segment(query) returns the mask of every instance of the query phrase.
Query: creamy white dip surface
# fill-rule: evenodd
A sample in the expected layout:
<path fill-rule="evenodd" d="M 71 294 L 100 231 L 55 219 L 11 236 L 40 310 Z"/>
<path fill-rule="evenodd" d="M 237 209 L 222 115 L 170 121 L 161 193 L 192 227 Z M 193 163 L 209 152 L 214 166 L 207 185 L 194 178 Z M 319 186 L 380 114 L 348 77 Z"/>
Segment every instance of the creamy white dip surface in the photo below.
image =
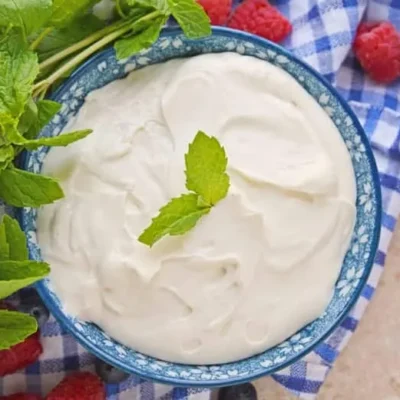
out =
<path fill-rule="evenodd" d="M 337 129 L 317 102 L 287 73 L 264 61 L 231 53 L 203 55 L 147 67 L 90 94 L 68 130 L 92 128 L 95 132 L 87 138 L 68 147 L 51 149 L 44 163 L 44 173 L 60 178 L 66 198 L 39 211 L 38 236 L 43 258 L 51 264 L 51 282 L 67 312 L 98 325 L 114 338 L 136 350 L 169 361 L 198 364 L 223 363 L 251 356 L 277 344 L 320 315 L 329 303 L 353 229 L 355 217 L 355 179 L 349 155 Z M 164 238 L 150 249 L 136 239 L 168 200 L 185 192 L 184 155 L 199 129 L 218 138 L 226 149 L 231 186 L 228 196 L 217 204 L 191 231 L 182 236 Z"/>

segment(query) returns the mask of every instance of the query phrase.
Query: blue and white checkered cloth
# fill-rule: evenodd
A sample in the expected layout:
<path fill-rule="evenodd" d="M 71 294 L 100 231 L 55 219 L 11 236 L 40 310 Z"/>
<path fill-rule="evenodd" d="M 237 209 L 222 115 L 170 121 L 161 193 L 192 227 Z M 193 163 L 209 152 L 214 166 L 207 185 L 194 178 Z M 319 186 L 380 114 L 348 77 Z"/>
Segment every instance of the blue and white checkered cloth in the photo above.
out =
<path fill-rule="evenodd" d="M 400 106 L 397 95 L 400 91 L 400 81 L 390 85 L 379 85 L 368 79 L 358 66 L 351 51 L 351 45 L 359 22 L 364 18 L 371 20 L 390 20 L 400 31 L 400 0 L 271 0 L 293 23 L 293 33 L 284 45 L 326 77 L 350 103 L 365 129 L 372 143 L 380 174 L 383 198 L 383 217 L 379 249 L 369 281 L 354 309 L 341 325 L 328 339 L 302 360 L 274 375 L 274 379 L 292 392 L 304 399 L 314 399 L 336 359 L 351 337 L 373 294 L 382 271 L 388 246 L 400 211 Z M 53 318 L 42 331 L 42 338 L 45 351 L 38 362 L 23 371 L 0 380 L 0 394 L 8 394 L 19 390 L 45 394 L 68 373 L 80 369 L 93 370 L 93 357 L 77 344 L 71 336 L 63 332 Z M 121 385 L 109 385 L 107 391 L 109 400 L 134 400 L 177 399 L 201 400 L 209 398 L 211 392 L 203 390 L 175 388 L 151 383 L 133 376 Z M 358 276 L 349 277 L 356 284 Z"/>

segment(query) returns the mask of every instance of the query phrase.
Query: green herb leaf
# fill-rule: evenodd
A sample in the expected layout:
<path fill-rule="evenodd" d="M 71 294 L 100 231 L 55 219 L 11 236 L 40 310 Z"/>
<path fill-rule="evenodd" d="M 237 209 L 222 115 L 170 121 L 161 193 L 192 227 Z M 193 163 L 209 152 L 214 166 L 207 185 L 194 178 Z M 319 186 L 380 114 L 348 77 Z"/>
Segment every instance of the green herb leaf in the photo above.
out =
<path fill-rule="evenodd" d="M 52 137 L 41 137 L 37 139 L 32 140 L 28 140 L 21 145 L 30 150 L 34 150 L 41 146 L 66 146 L 72 143 L 82 139 L 89 135 L 93 131 L 88 129 L 89 130 L 84 130 L 67 133 Z"/>
<path fill-rule="evenodd" d="M 5 139 L 7 144 L 20 144 L 26 141 L 26 140 L 17 129 L 17 123 L 18 125 L 17 119 L 13 119 L 10 117 L 9 123 L 6 122 L 2 129 L 3 133 Z"/>
<path fill-rule="evenodd" d="M 0 170 L 3 170 L 9 166 L 12 162 L 14 158 L 15 154 L 13 146 L 9 145 L 3 145 L 0 149 Z"/>
<path fill-rule="evenodd" d="M 131 20 L 134 22 L 150 13 L 151 13 L 157 10 L 152 6 L 153 5 L 147 3 L 147 1 L 141 2 L 139 2 L 135 0 L 128 0 L 126 1 L 122 0 L 120 4 L 122 9 L 129 18 Z"/>
<path fill-rule="evenodd" d="M 199 131 L 194 140 L 189 146 L 189 152 L 185 155 L 186 173 L 186 185 L 187 189 L 193 191 L 202 197 L 205 202 L 211 205 L 215 205 L 220 200 L 226 196 L 230 185 L 229 177 L 226 172 L 227 164 L 227 160 L 224 148 L 220 144 L 216 138 L 207 136 L 204 132 Z"/>
<path fill-rule="evenodd" d="M 211 27 L 209 18 L 202 7 L 198 4 L 196 0 L 167 0 L 170 11 L 179 24 L 186 36 L 193 39 L 204 37 L 211 34 Z"/>
<path fill-rule="evenodd" d="M 52 0 L 2 0 L 0 4 L 0 26 L 12 26 L 19 27 L 23 30 L 25 37 L 41 28 L 47 21 L 51 14 Z"/>
<path fill-rule="evenodd" d="M 7 260 L 9 259 L 10 251 L 9 245 L 7 240 L 6 229 L 4 224 L 1 224 L 0 227 L 0 261 Z"/>
<path fill-rule="evenodd" d="M 26 131 L 24 138 L 17 130 L 9 130 L 8 135 L 8 139 L 14 144 L 19 145 L 30 150 L 36 149 L 41 146 L 66 146 L 74 142 L 84 138 L 90 134 L 93 130 L 83 130 L 64 134 L 52 137 L 41 137 L 34 139 L 47 123 L 48 124 L 53 117 L 61 108 L 61 104 L 48 100 L 42 100 L 37 103 L 37 111 L 36 120 L 34 116 L 29 117 L 34 119 L 27 133 Z"/>
<path fill-rule="evenodd" d="M 49 177 L 44 176 L 13 168 L 0 171 L 0 198 L 10 205 L 18 207 L 38 207 L 45 204 L 49 204 L 63 197 L 65 195 L 57 181 Z"/>
<path fill-rule="evenodd" d="M 36 121 L 38 117 L 38 108 L 35 102 L 31 96 L 26 104 L 24 111 L 19 120 L 18 127 L 18 131 L 23 135 L 25 135 Z"/>
<path fill-rule="evenodd" d="M 156 10 L 160 11 L 166 15 L 170 13 L 169 8 L 167 1 L 168 0 L 127 0 L 127 4 L 132 6 L 139 5 L 146 7 L 151 7 Z"/>
<path fill-rule="evenodd" d="M 49 271 L 49 267 L 46 263 L 33 261 L 29 260 L 26 238 L 17 221 L 4 214 L 0 227 L 0 299 L 6 297 L 20 289 L 37 281 L 45 277 Z M 28 315 L 0 309 L 0 350 L 6 349 L 22 341 L 37 330 L 37 324 L 35 319 Z"/>
<path fill-rule="evenodd" d="M 21 261 L 29 259 L 26 240 L 24 233 L 21 229 L 18 222 L 7 215 L 4 215 L 2 221 L 0 225 L 0 261 L 8 260 L 12 260 Z"/>
<path fill-rule="evenodd" d="M 115 48 L 118 59 L 122 59 L 127 58 L 140 51 L 149 48 L 158 38 L 163 27 L 166 22 L 167 18 L 166 16 L 161 16 L 152 21 L 150 25 L 141 32 L 120 40 L 115 43 Z"/>
<path fill-rule="evenodd" d="M 140 236 L 138 240 L 147 245 L 151 246 L 165 235 L 180 235 L 185 233 L 195 226 L 198 220 L 209 212 L 211 208 L 199 208 L 197 203 L 199 197 L 195 194 L 184 194 L 177 198 L 173 198 L 167 205 L 161 208 L 158 216 L 153 219 L 151 224 Z"/>
<path fill-rule="evenodd" d="M 51 17 L 49 23 L 49 25 L 57 27 L 64 27 L 70 23 L 77 18 L 83 15 L 95 4 L 100 0 L 53 0 L 53 9 Z"/>
<path fill-rule="evenodd" d="M 7 297 L 22 288 L 32 284 L 37 281 L 42 279 L 49 273 L 50 269 L 47 263 L 28 260 L 24 261 L 10 261 L 0 261 L 0 299 Z"/>
<path fill-rule="evenodd" d="M 31 126 L 25 134 L 26 138 L 14 127 L 10 123 L 5 132 L 5 136 L 10 143 L 21 146 L 30 150 L 34 150 L 41 146 L 66 146 L 87 136 L 93 131 L 91 130 L 84 130 L 68 133 L 53 137 L 42 137 L 34 139 L 40 131 L 62 107 L 59 103 L 47 100 L 38 101 L 37 108 L 38 110 L 36 120 L 31 121 Z M 29 118 L 35 119 L 35 118 L 32 114 Z M 0 168 L 1 166 L 1 155 L 0 157 Z"/>
<path fill-rule="evenodd" d="M 18 143 L 25 140 L 20 133 L 17 128 L 18 123 L 18 119 L 14 118 L 9 114 L 4 113 L 0 113 L 0 139 L 1 145 L 8 145 L 12 143 Z"/>
<path fill-rule="evenodd" d="M 230 185 L 229 178 L 226 172 L 227 162 L 225 151 L 216 138 L 207 136 L 204 132 L 199 131 L 194 140 L 189 146 L 189 152 L 185 155 L 186 169 L 186 188 L 196 193 L 184 194 L 177 198 L 173 198 L 167 205 L 161 208 L 158 216 L 153 219 L 151 224 L 140 236 L 138 240 L 143 243 L 151 246 L 161 238 L 167 234 L 174 235 L 180 235 L 188 231 L 195 226 L 197 222 L 201 217 L 209 212 L 212 206 L 226 196 Z"/>
<path fill-rule="evenodd" d="M 3 144 L 8 144 L 9 142 L 7 138 L 7 133 L 11 126 L 12 129 L 16 129 L 15 127 L 17 123 L 17 120 L 12 117 L 9 113 L 1 113 L 0 111 L 0 146 L 5 145 Z"/>
<path fill-rule="evenodd" d="M 23 341 L 28 337 L 35 333 L 38 328 L 36 319 L 27 314 L 17 312 L 13 311 L 4 310 L 0 310 L 0 350 L 4 350 L 8 349 L 17 344 Z"/>
<path fill-rule="evenodd" d="M 36 103 L 37 111 L 36 117 L 33 122 L 28 131 L 24 135 L 26 139 L 35 139 L 40 132 L 61 109 L 61 104 L 53 101 L 47 100 L 41 100 Z"/>
<path fill-rule="evenodd" d="M 28 50 L 22 36 L 14 31 L 5 38 L 0 44 L 0 114 L 8 114 L 14 118 L 19 118 L 23 112 L 28 99 L 31 95 L 34 81 L 39 71 L 37 56 L 32 52 Z"/>
<path fill-rule="evenodd" d="M 45 37 L 41 42 L 37 49 L 39 60 L 42 61 L 48 58 L 70 46 L 84 39 L 88 36 L 104 27 L 106 25 L 93 15 L 89 14 L 88 15 L 84 15 L 73 21 L 63 28 L 58 29 L 54 29 L 48 34 Z"/>
<path fill-rule="evenodd" d="M 20 227 L 18 221 L 4 214 L 2 223 L 0 227 L 4 226 L 5 230 L 6 238 L 9 248 L 9 260 L 21 261 L 29 259 L 26 238 L 24 233 Z"/>

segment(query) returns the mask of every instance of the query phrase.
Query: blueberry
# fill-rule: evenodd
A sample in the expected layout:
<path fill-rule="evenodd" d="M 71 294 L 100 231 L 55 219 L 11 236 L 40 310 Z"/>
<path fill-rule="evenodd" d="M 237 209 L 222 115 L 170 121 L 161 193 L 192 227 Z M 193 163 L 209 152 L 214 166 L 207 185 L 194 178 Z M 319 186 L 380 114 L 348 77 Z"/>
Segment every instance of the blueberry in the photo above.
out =
<path fill-rule="evenodd" d="M 131 375 L 127 373 L 110 365 L 99 359 L 96 359 L 95 368 L 98 375 L 105 383 L 110 384 L 116 384 L 121 382 L 127 379 Z"/>
<path fill-rule="evenodd" d="M 239 385 L 221 388 L 218 396 L 218 400 L 257 400 L 257 395 L 255 387 L 251 383 L 247 383 Z"/>
<path fill-rule="evenodd" d="M 49 318 L 49 312 L 40 297 L 36 291 L 30 288 L 29 291 L 22 292 L 22 298 L 20 306 L 18 308 L 21 312 L 29 314 L 36 319 L 40 329 L 46 323 Z"/>

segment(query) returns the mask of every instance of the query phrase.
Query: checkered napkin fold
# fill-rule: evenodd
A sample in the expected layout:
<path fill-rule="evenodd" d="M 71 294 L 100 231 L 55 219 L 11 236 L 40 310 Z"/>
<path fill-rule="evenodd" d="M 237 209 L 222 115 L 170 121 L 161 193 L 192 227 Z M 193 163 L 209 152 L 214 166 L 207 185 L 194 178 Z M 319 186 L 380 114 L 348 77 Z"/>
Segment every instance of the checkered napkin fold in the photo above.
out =
<path fill-rule="evenodd" d="M 400 2 L 395 0 L 276 0 L 271 0 L 293 23 L 293 33 L 284 45 L 326 77 L 349 102 L 366 130 L 373 148 L 381 178 L 383 201 L 383 216 L 379 249 L 369 281 L 355 307 L 341 325 L 329 338 L 303 359 L 274 375 L 274 379 L 302 399 L 314 399 L 338 356 L 348 342 L 374 292 L 384 265 L 385 257 L 400 209 L 399 179 L 400 171 L 400 106 L 396 95 L 400 92 L 400 83 L 381 86 L 369 80 L 358 67 L 351 52 L 351 45 L 359 22 L 364 18 L 371 20 L 390 20 L 400 31 Z M 62 330 L 54 318 L 50 320 L 41 332 L 45 351 L 38 362 L 23 371 L 0 380 L 0 395 L 12 393 L 17 390 L 47 393 L 65 374 L 79 369 L 92 370 L 94 358 L 75 342 L 73 338 Z M 133 375 L 129 380 L 119 385 L 110 385 L 107 390 L 109 400 L 128 400 L 181 399 L 200 400 L 209 398 L 210 392 L 205 390 L 174 388 L 145 381 Z M 356 285 L 359 278 L 355 272 L 349 271 L 343 290 L 350 290 L 352 285 Z M 303 346 L 294 336 L 291 342 L 293 346 Z M 362 205 L 368 208 L 368 195 Z"/>

